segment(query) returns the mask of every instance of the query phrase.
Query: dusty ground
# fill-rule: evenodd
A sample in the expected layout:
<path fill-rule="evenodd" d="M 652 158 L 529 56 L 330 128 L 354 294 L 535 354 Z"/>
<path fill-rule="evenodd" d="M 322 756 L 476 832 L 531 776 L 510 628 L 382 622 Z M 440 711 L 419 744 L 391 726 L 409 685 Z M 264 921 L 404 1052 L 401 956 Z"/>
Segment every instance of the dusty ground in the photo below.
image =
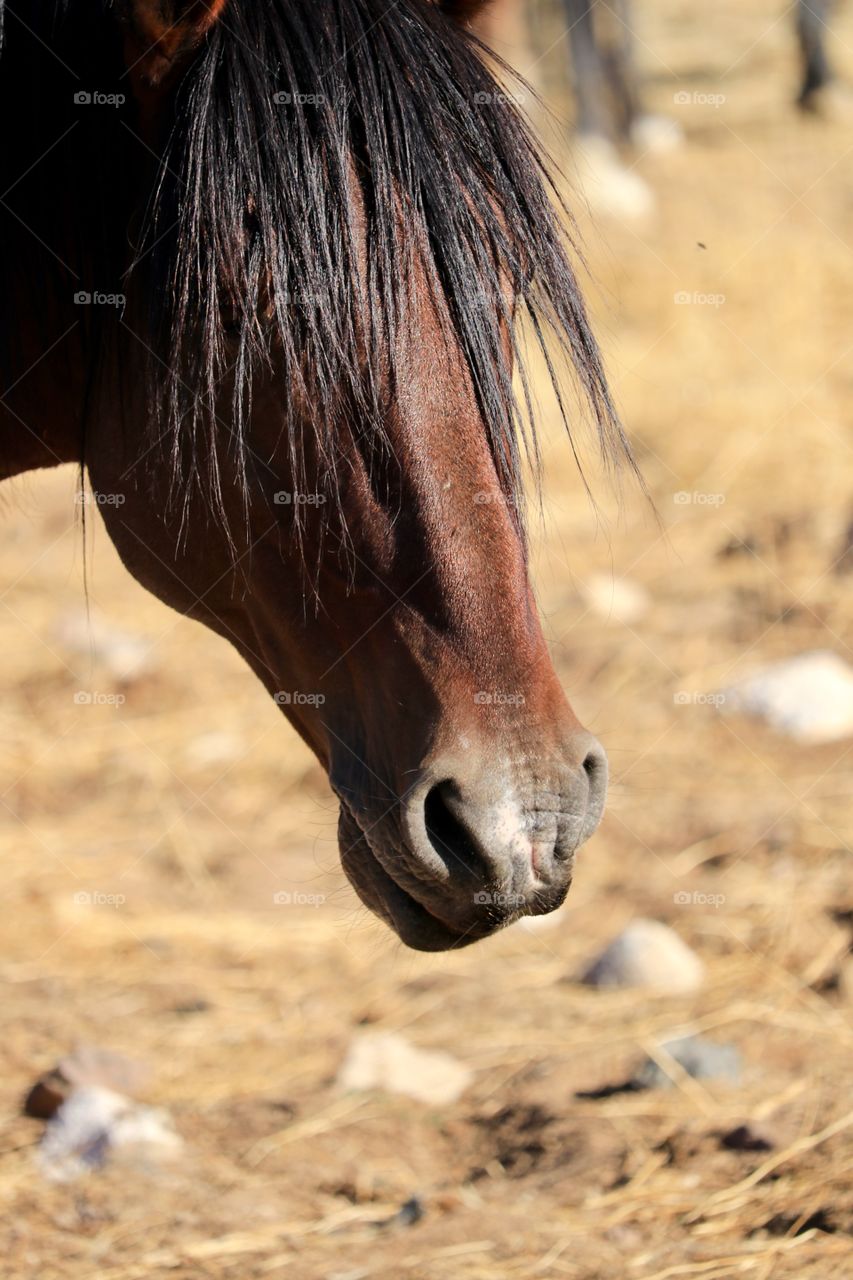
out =
<path fill-rule="evenodd" d="M 4 657 L 0 781 L 4 922 L 0 977 L 4 1032 L 0 1048 L 0 1276 L 131 1280 L 135 1277 L 466 1280 L 483 1277 L 816 1279 L 852 1274 L 853 1199 L 850 1121 L 853 741 L 805 750 L 744 719 L 720 716 L 702 697 L 754 663 L 821 647 L 852 658 L 853 578 L 837 571 L 853 506 L 850 333 L 853 132 L 849 123 L 802 120 L 788 107 L 794 76 L 789 27 L 776 0 L 719 4 L 700 21 L 692 4 L 648 4 L 644 50 L 655 106 L 677 114 L 690 139 L 684 152 L 637 163 L 659 196 L 659 215 L 643 227 L 585 226 L 602 329 L 617 390 L 664 528 L 628 493 L 621 516 L 603 488 L 600 517 L 590 511 L 545 409 L 547 519 L 536 548 L 537 584 L 557 663 L 578 712 L 607 743 L 616 776 L 603 830 L 584 851 L 569 907 L 551 931 L 512 930 L 465 953 L 429 958 L 407 953 L 359 907 L 336 867 L 334 807 L 321 775 L 254 680 L 222 643 L 160 607 L 125 576 L 99 528 L 90 559 L 90 596 L 105 616 L 151 641 L 151 673 L 122 687 L 59 640 L 57 626 L 81 605 L 81 541 L 71 472 L 24 479 L 4 492 L 0 640 Z M 185 1157 L 155 1174 L 117 1168 L 68 1187 L 46 1185 L 33 1165 L 40 1124 L 20 1116 L 21 1097 L 36 1075 L 80 1039 L 129 1052 L 153 1066 L 152 1098 L 170 1109 L 187 1144 Z M 364 1025 L 399 1030 L 420 1046 L 449 1049 L 475 1069 L 475 1084 L 457 1105 L 437 1109 L 379 1095 L 341 1096 L 333 1082 L 352 1033 Z M 594 950 L 636 914 L 670 922 L 707 962 L 709 981 L 695 998 L 595 993 L 571 981 Z M 688 1028 L 737 1045 L 745 1062 L 743 1084 L 580 1098 L 622 1078 L 648 1045 Z M 583 583 L 611 569 L 645 587 L 653 600 L 646 618 L 629 627 L 586 608 Z M 770 1153 L 725 1150 L 720 1136 L 742 1120 L 764 1123 L 776 1145 Z M 853 82 L 853 11 L 840 16 L 835 55 Z M 416 1192 L 427 1212 L 412 1228 L 378 1227 Z M 78 690 L 125 694 L 123 706 L 74 703 Z M 275 892 L 320 895 L 319 906 L 274 906 Z M 672 104 L 676 92 L 725 94 L 724 104 Z M 674 303 L 680 293 L 724 296 L 724 303 Z"/>

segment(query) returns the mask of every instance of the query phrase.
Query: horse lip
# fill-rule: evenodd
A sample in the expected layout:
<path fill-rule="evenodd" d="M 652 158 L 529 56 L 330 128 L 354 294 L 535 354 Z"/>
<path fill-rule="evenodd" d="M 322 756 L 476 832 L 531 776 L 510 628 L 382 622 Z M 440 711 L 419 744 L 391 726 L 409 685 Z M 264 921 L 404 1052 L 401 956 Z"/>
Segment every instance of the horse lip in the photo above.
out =
<path fill-rule="evenodd" d="M 461 948 L 485 937 L 492 930 L 472 927 L 462 932 L 452 928 L 409 893 L 389 877 L 394 889 L 386 903 L 394 930 L 403 942 L 413 949 L 424 951 L 443 951 Z"/>
<path fill-rule="evenodd" d="M 495 931 L 496 925 L 476 925 L 461 931 L 448 924 L 398 883 L 375 854 L 368 836 L 363 830 L 347 804 L 341 799 L 341 809 L 361 838 L 356 842 L 369 859 L 369 876 L 371 893 L 367 894 L 361 878 L 354 874 L 349 877 L 356 891 L 368 907 L 388 924 L 404 944 L 414 950 L 436 952 L 461 948 L 488 936 Z M 347 854 L 352 853 L 355 845 L 351 844 L 348 849 L 341 851 L 342 863 L 347 872 Z"/>

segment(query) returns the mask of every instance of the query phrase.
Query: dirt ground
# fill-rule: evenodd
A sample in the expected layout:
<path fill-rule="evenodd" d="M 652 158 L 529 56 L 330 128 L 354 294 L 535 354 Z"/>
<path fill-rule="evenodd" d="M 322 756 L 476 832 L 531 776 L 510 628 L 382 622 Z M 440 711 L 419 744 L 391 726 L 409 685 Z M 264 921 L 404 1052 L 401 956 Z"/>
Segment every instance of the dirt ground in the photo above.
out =
<path fill-rule="evenodd" d="M 701 13 L 683 1 L 643 5 L 643 54 L 653 106 L 678 118 L 688 137 L 684 150 L 636 161 L 658 198 L 657 215 L 633 227 L 581 218 L 594 284 L 590 288 L 618 397 L 660 515 L 660 527 L 629 487 L 620 506 L 602 483 L 592 510 L 545 404 L 546 516 L 536 533 L 535 578 L 556 663 L 578 714 L 607 744 L 614 776 L 608 817 L 581 856 L 571 899 L 551 929 L 514 928 L 463 953 L 429 957 L 407 952 L 360 907 L 336 865 L 335 808 L 321 772 L 226 645 L 158 605 L 127 577 L 93 517 L 88 580 L 93 608 L 149 645 L 148 670 L 122 685 L 68 642 L 68 619 L 82 608 L 82 543 L 72 470 L 21 480 L 3 490 L 0 817 L 4 920 L 0 975 L 0 1276 L 21 1280 L 173 1278 L 177 1280 L 476 1280 L 487 1278 L 827 1280 L 853 1274 L 853 1147 L 851 1143 L 853 740 L 806 749 L 745 718 L 720 714 L 705 696 L 756 664 L 820 648 L 852 660 L 853 580 L 842 559 L 853 511 L 853 424 L 849 318 L 853 281 L 853 119 L 803 119 L 789 106 L 796 78 L 789 18 L 778 0 L 724 1 Z M 43 1126 L 21 1115 L 22 1096 L 38 1074 L 79 1041 L 121 1050 L 151 1065 L 150 1099 L 169 1109 L 187 1145 L 180 1159 L 152 1170 L 117 1166 L 65 1186 L 45 1182 L 32 1156 Z M 450 1051 L 474 1070 L 474 1082 L 458 1103 L 431 1107 L 388 1095 L 342 1093 L 334 1082 L 351 1037 L 364 1026 L 401 1032 L 418 1046 Z M 706 962 L 707 982 L 693 997 L 590 991 L 575 980 L 594 952 L 635 915 L 669 922 Z M 737 1046 L 744 1064 L 741 1084 L 683 1083 L 670 1091 L 610 1092 L 651 1046 L 688 1030 Z M 588 606 L 589 580 L 613 573 L 646 589 L 649 611 L 630 625 Z M 833 53 L 853 85 L 853 5 L 839 14 Z M 721 1137 L 743 1121 L 768 1132 L 770 1151 L 729 1150 Z M 425 1213 L 410 1227 L 393 1216 L 415 1194 Z M 558 74 L 559 46 L 542 61 L 544 78 Z M 74 701 L 81 690 L 127 700 Z"/>

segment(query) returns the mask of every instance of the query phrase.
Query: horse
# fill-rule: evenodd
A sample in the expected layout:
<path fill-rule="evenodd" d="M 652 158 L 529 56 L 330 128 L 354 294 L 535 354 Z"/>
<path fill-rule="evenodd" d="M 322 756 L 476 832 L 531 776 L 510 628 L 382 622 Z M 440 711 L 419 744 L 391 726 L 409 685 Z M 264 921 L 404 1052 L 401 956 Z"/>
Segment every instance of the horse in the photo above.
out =
<path fill-rule="evenodd" d="M 558 0 L 566 23 L 570 67 L 577 111 L 576 128 L 581 140 L 593 138 L 644 147 L 664 145 L 673 135 L 657 117 L 650 116 L 644 106 L 642 88 L 636 65 L 635 5 L 632 0 L 613 0 L 605 5 L 596 0 Z M 822 112 L 826 93 L 834 78 L 826 48 L 826 33 L 836 0 L 796 0 L 795 25 L 801 70 L 797 104 L 806 111 Z M 479 16 L 479 34 L 485 43 L 512 61 L 513 51 L 525 72 L 536 65 L 526 30 L 530 0 L 497 0 Z"/>
<path fill-rule="evenodd" d="M 606 798 L 607 756 L 570 707 L 549 657 L 529 578 L 522 481 L 538 457 L 524 343 L 544 352 L 573 446 L 583 417 L 609 466 L 632 465 L 578 283 L 571 227 L 544 159 L 517 109 L 484 63 L 470 28 L 481 4 L 472 0 L 152 0 L 4 0 L 0 106 L 6 125 L 0 168 L 0 478 L 66 462 L 78 464 L 125 567 L 153 595 L 231 642 L 321 763 L 338 802 L 341 865 L 363 903 L 413 949 L 444 951 L 483 938 L 521 916 L 555 910 L 569 891 L 576 851 L 597 827 Z"/>

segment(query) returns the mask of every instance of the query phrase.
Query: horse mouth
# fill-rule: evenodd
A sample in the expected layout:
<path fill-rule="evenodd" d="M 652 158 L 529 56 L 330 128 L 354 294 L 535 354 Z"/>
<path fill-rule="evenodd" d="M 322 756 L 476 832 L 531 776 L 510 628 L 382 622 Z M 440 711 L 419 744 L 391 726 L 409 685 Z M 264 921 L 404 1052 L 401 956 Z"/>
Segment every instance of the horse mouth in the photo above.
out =
<path fill-rule="evenodd" d="M 343 869 L 364 905 L 387 924 L 406 946 L 418 951 L 438 952 L 463 948 L 495 932 L 496 924 L 480 921 L 463 930 L 455 928 L 430 910 L 392 877 L 372 849 L 369 839 L 345 804 L 341 802 L 339 829 L 340 856 Z"/>

